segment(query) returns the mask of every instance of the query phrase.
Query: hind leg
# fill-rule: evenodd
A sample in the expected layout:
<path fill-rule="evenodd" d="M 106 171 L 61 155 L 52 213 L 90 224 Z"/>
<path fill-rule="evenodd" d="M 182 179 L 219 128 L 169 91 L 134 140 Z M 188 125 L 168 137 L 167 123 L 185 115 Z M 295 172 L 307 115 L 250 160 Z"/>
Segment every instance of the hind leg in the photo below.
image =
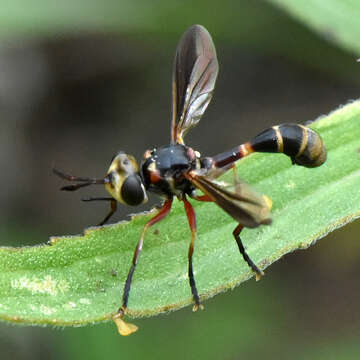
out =
<path fill-rule="evenodd" d="M 242 255 L 244 259 L 255 274 L 256 278 L 256 280 L 260 280 L 260 278 L 264 275 L 263 271 L 261 271 L 251 259 L 247 253 L 242 243 L 240 236 L 241 230 L 242 232 L 243 227 L 240 223 L 233 231 L 233 235 L 236 241 L 239 248 L 239 250 Z"/>

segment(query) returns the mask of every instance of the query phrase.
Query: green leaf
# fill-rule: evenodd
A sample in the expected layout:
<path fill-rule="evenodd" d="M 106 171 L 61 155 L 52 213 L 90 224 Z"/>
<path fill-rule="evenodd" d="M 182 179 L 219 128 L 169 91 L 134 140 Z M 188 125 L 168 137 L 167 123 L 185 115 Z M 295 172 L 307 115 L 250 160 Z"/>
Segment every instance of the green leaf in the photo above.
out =
<path fill-rule="evenodd" d="M 135 215 L 130 222 L 123 222 L 109 226 L 87 229 L 84 236 L 51 238 L 51 245 L 32 247 L 0 249 L 0 319 L 15 322 L 32 324 L 74 325 L 91 323 L 109 319 L 121 303 L 122 290 L 134 250 L 144 225 L 151 215 Z M 328 150 L 328 160 L 322 167 L 310 169 L 292 165 L 288 157 L 277 154 L 253 154 L 238 163 L 238 172 L 242 178 L 273 199 L 273 225 L 243 230 L 242 238 L 250 256 L 263 269 L 284 255 L 297 249 L 304 249 L 329 232 L 351 221 L 360 216 L 360 101 L 356 101 L 341 108 L 310 125 L 321 134 Z M 176 201 L 173 210 L 167 218 L 148 231 L 133 281 L 130 296 L 128 314 L 134 317 L 154 315 L 169 310 L 175 310 L 190 304 L 192 300 L 187 275 L 187 256 L 190 234 L 182 204 Z M 215 205 L 210 203 L 193 202 L 197 212 L 198 236 L 195 246 L 194 267 L 199 293 L 203 301 L 220 292 L 233 288 L 253 275 L 239 253 L 232 232 L 236 225 L 232 219 Z M 225 180 L 233 174 L 226 174 Z"/>
<path fill-rule="evenodd" d="M 326 39 L 344 48 L 345 49 L 358 55 L 360 54 L 360 43 L 358 37 L 360 26 L 360 2 L 357 0 L 298 0 L 294 1 L 290 0 L 267 0 L 277 5 L 289 13 L 295 18 L 299 20 L 320 34 Z"/>

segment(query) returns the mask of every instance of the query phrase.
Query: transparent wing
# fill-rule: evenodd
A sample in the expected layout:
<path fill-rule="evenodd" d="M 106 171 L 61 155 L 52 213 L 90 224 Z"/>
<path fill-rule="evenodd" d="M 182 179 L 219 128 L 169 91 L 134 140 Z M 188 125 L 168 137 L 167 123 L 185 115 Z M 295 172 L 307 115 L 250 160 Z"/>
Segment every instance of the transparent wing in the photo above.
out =
<path fill-rule="evenodd" d="M 263 224 L 271 224 L 271 219 L 270 213 L 271 207 L 271 201 L 267 196 L 260 194 L 244 182 L 240 181 L 234 185 L 224 184 L 218 182 L 206 176 L 200 175 L 195 172 L 191 172 L 189 175 L 189 180 L 199 189 L 205 194 L 209 196 L 215 203 L 232 217 L 240 224 L 246 227 L 253 228 Z"/>
<path fill-rule="evenodd" d="M 171 137 L 172 143 L 179 143 L 183 144 L 183 138 L 186 132 L 197 124 L 207 107 L 212 97 L 218 72 L 218 63 L 216 55 L 216 51 L 211 37 L 207 30 L 200 25 L 193 25 L 184 33 L 178 45 L 175 56 L 173 68 L 173 108 L 171 132 Z"/>

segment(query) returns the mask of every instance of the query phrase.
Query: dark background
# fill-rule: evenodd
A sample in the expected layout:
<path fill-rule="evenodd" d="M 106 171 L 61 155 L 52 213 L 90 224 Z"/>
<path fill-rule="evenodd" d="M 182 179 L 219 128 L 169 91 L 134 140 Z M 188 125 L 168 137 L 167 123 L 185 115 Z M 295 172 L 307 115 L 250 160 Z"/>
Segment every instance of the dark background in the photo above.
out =
<path fill-rule="evenodd" d="M 202 153 L 211 155 L 242 143 L 268 126 L 280 123 L 313 120 L 360 96 L 360 74 L 355 55 L 337 48 L 327 36 L 318 35 L 266 2 L 224 2 L 226 14 L 215 15 L 221 7 L 213 1 L 187 6 L 174 1 L 173 17 L 162 17 L 147 23 L 147 13 L 130 14 L 126 24 L 126 7 L 118 3 L 119 26 L 114 28 L 96 23 L 80 26 L 85 16 L 80 6 L 69 18 L 79 20 L 79 26 L 67 27 L 64 19 L 58 19 L 60 26 L 52 26 L 55 20 L 50 17 L 48 23 L 34 20 L 34 34 L 24 31 L 14 35 L 4 35 L 0 43 L 0 164 L 1 168 L 0 217 L 1 246 L 33 245 L 46 242 L 49 236 L 79 233 L 86 227 L 98 223 L 108 210 L 106 204 L 79 202 L 82 196 L 106 196 L 103 187 L 87 188 L 77 193 L 62 193 L 57 190 L 64 183 L 50 172 L 53 165 L 80 176 L 103 177 L 113 154 L 121 149 L 140 158 L 146 149 L 169 142 L 171 106 L 171 73 L 174 51 L 181 35 L 191 23 L 202 23 L 212 35 L 218 52 L 220 70 L 214 97 L 199 126 L 186 137 L 187 143 Z M 2 359 L 40 359 L 157 358 L 239 359 L 246 357 L 332 359 L 359 359 L 360 350 L 359 283 L 359 237 L 360 225 L 358 221 L 331 234 L 308 250 L 289 255 L 270 267 L 262 282 L 249 281 L 233 291 L 220 295 L 205 303 L 206 310 L 193 315 L 190 307 L 168 315 L 138 321 L 141 331 L 129 338 L 118 337 L 113 324 L 63 329 L 0 326 L 0 351 Z M 121 206 L 113 221 L 124 219 L 132 210 Z"/>

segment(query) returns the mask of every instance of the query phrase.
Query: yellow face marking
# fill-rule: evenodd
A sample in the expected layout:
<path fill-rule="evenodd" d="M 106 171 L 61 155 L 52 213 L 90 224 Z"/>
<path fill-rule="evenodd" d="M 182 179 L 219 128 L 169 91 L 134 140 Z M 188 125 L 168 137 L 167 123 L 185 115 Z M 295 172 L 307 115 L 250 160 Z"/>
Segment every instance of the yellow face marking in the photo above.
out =
<path fill-rule="evenodd" d="M 112 171 L 112 182 L 108 183 L 105 184 L 105 188 L 112 197 L 121 203 L 125 203 L 124 202 L 121 196 L 121 187 L 125 180 L 125 176 L 116 172 Z M 111 172 L 107 173 L 110 174 L 110 173 Z"/>
<path fill-rule="evenodd" d="M 105 184 L 105 188 L 114 199 L 121 203 L 126 204 L 121 195 L 121 189 L 127 177 L 134 174 L 139 173 L 139 167 L 134 157 L 128 154 L 120 153 L 115 157 L 110 166 L 108 170 L 107 175 L 111 175 L 111 182 Z"/>

